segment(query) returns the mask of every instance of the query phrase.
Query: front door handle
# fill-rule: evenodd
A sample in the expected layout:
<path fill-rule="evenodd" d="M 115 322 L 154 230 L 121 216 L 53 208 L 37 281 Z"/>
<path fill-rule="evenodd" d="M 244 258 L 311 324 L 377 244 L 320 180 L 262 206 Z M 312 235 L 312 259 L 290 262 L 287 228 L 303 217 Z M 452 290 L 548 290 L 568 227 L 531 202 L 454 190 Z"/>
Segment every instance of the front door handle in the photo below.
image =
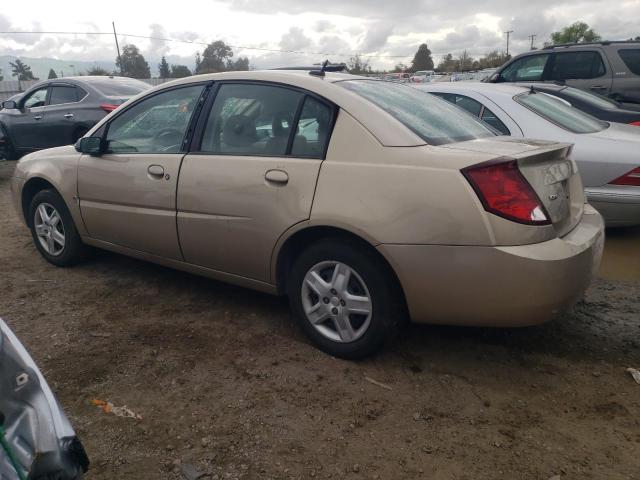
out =
<path fill-rule="evenodd" d="M 72 113 L 68 113 L 63 115 L 65 119 L 66 118 L 73 118 L 74 116 L 74 114 Z"/>
<path fill-rule="evenodd" d="M 36 115 L 32 118 L 35 120 L 40 120 L 44 117 L 41 115 Z"/>
<path fill-rule="evenodd" d="M 164 168 L 160 165 L 154 164 L 148 166 L 148 172 L 151 177 L 158 178 L 163 178 L 164 174 Z"/>
<path fill-rule="evenodd" d="M 606 90 L 607 88 L 606 86 L 600 85 L 594 85 L 596 86 L 591 86 L 590 89 L 595 90 Z"/>
<path fill-rule="evenodd" d="M 265 180 L 270 183 L 282 186 L 287 184 L 289 180 L 289 176 L 285 171 L 277 169 L 273 169 L 265 172 Z"/>

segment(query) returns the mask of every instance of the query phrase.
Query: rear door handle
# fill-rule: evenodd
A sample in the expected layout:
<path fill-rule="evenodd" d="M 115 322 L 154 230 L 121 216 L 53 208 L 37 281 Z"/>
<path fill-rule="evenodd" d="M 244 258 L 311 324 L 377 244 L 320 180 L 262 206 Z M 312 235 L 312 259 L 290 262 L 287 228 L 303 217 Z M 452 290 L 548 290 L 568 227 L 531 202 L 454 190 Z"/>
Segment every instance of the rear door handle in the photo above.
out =
<path fill-rule="evenodd" d="M 74 116 L 74 114 L 72 113 L 68 113 L 63 115 L 65 119 L 66 118 L 73 118 Z"/>
<path fill-rule="evenodd" d="M 590 89 L 595 90 L 606 90 L 607 88 L 606 86 L 600 85 L 594 85 L 596 86 L 591 86 Z"/>
<path fill-rule="evenodd" d="M 285 185 L 288 183 L 289 179 L 287 172 L 277 169 L 273 169 L 265 172 L 265 180 L 270 183 L 278 185 Z"/>
<path fill-rule="evenodd" d="M 40 120 L 44 117 L 41 115 L 36 115 L 32 118 L 35 120 Z"/>
<path fill-rule="evenodd" d="M 148 171 L 149 175 L 155 178 L 163 178 L 164 174 L 164 168 L 160 165 L 154 164 L 148 166 Z"/>

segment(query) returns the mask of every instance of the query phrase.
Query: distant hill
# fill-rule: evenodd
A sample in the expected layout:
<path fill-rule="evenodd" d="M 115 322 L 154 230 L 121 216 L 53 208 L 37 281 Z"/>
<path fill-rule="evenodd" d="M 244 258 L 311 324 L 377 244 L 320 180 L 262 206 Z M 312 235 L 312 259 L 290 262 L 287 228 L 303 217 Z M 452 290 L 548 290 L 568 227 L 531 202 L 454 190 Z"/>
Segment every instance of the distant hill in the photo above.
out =
<path fill-rule="evenodd" d="M 116 68 L 114 62 L 104 61 L 99 61 L 93 62 L 55 59 L 51 58 L 36 58 L 9 56 L 0 56 L 0 68 L 5 80 L 12 80 L 10 62 L 14 62 L 18 58 L 31 67 L 33 74 L 42 80 L 47 78 L 50 69 L 53 68 L 58 76 L 71 76 L 87 72 L 90 68 L 98 66 L 110 72 Z"/>
<path fill-rule="evenodd" d="M 53 68 L 58 76 L 71 76 L 84 74 L 90 69 L 94 67 L 100 67 L 110 72 L 116 69 L 115 62 L 107 61 L 94 61 L 94 62 L 75 60 L 68 60 L 49 58 L 33 58 L 20 56 L 20 57 L 4 55 L 0 57 L 0 69 L 5 80 L 14 80 L 15 78 L 11 76 L 11 71 L 10 62 L 14 62 L 18 58 L 30 67 L 35 76 L 42 80 L 47 78 L 50 69 Z M 193 58 L 189 57 L 168 56 L 167 61 L 171 64 L 178 64 L 187 65 L 190 70 L 193 70 Z M 161 59 L 147 58 L 150 67 L 152 76 L 158 76 L 158 64 Z"/>

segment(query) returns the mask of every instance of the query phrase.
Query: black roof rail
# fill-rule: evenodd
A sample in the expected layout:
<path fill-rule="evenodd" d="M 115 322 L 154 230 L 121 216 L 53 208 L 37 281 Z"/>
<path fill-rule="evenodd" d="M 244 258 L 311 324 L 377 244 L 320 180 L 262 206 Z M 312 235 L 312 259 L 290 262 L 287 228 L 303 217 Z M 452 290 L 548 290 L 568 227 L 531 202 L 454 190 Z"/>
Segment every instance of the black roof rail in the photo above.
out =
<path fill-rule="evenodd" d="M 320 76 L 324 76 L 324 72 L 342 72 L 347 70 L 347 65 L 344 63 L 333 64 L 326 61 L 321 64 L 317 64 L 312 66 L 302 66 L 280 67 L 270 69 L 272 70 L 286 70 L 307 71 L 313 75 Z"/>
<path fill-rule="evenodd" d="M 603 40 L 605 41 L 591 42 L 568 43 L 549 45 L 543 46 L 543 50 L 547 50 L 552 49 L 558 47 L 585 46 L 598 45 L 621 44 L 640 44 L 640 41 L 634 40 L 625 40 L 615 41 Z"/>

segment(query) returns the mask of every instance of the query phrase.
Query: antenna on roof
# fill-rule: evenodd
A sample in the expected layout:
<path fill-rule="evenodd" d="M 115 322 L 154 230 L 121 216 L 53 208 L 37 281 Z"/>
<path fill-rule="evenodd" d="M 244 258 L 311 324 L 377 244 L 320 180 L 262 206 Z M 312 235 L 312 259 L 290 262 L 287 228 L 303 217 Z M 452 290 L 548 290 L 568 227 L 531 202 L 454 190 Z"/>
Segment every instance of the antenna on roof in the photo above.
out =
<path fill-rule="evenodd" d="M 534 88 L 534 87 L 533 83 L 530 87 L 530 92 L 528 93 L 532 94 L 535 94 L 536 92 Z"/>
<path fill-rule="evenodd" d="M 328 64 L 329 66 L 329 62 L 330 61 L 326 60 L 322 63 L 320 70 L 313 70 L 309 71 L 309 74 L 315 76 L 324 77 Z"/>

